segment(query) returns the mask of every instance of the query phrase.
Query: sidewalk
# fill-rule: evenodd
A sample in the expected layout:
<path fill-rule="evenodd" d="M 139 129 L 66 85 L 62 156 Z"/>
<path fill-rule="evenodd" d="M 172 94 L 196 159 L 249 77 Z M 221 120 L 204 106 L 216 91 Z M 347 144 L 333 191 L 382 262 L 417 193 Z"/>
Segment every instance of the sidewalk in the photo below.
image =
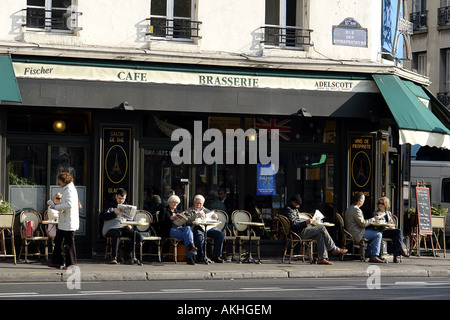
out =
<path fill-rule="evenodd" d="M 368 277 L 368 266 L 375 265 L 379 267 L 382 277 L 450 277 L 450 253 L 448 249 L 444 259 L 442 252 L 436 257 L 425 255 L 418 257 L 403 258 L 403 262 L 396 264 L 392 263 L 392 256 L 386 256 L 388 264 L 372 264 L 346 258 L 344 262 L 336 258 L 330 260 L 335 264 L 329 266 L 312 264 L 308 262 L 294 261 L 290 264 L 281 262 L 281 257 L 264 257 L 261 264 L 242 264 L 235 262 L 219 264 L 213 263 L 208 265 L 204 264 L 188 265 L 184 262 L 165 262 L 161 263 L 144 259 L 143 266 L 122 264 L 114 265 L 107 264 L 100 260 L 80 260 L 78 264 L 81 281 L 139 281 L 172 280 L 252 279 L 263 278 L 314 278 L 337 277 Z M 20 262 L 14 265 L 11 258 L 4 260 L 0 260 L 0 282 L 58 282 L 65 281 L 71 276 L 72 271 L 49 268 L 44 261 Z"/>

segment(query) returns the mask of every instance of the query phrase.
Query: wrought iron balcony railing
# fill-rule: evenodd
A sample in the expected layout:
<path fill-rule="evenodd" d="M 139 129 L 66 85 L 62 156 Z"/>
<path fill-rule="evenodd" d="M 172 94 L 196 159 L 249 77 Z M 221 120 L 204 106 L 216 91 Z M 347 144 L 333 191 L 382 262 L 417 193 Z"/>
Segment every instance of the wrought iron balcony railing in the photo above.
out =
<path fill-rule="evenodd" d="M 450 92 L 440 92 L 436 94 L 439 101 L 447 107 L 448 110 L 450 106 Z"/>
<path fill-rule="evenodd" d="M 410 14 L 410 20 L 413 24 L 413 30 L 416 31 L 427 29 L 427 19 L 428 11 L 422 11 L 418 12 L 415 12 Z"/>
<path fill-rule="evenodd" d="M 442 26 L 449 25 L 450 23 L 450 7 L 440 7 L 442 8 L 438 8 L 438 26 Z"/>
<path fill-rule="evenodd" d="M 202 22 L 192 20 L 184 18 L 169 19 L 156 17 L 147 18 L 149 21 L 149 32 L 145 34 L 154 37 L 170 38 L 181 39 L 201 39 L 201 36 L 199 35 L 200 25 Z"/>
<path fill-rule="evenodd" d="M 22 26 L 26 26 L 28 28 L 33 28 L 49 30 L 63 30 L 68 31 L 79 30 L 83 29 L 79 25 L 79 16 L 83 14 L 79 12 L 68 11 L 67 9 L 58 9 L 46 10 L 42 8 L 32 8 L 22 9 L 26 14 L 26 23 Z"/>
<path fill-rule="evenodd" d="M 311 34 L 313 30 L 296 27 L 284 27 L 273 25 L 268 25 L 261 27 L 264 31 L 264 39 L 260 42 L 267 45 L 279 46 L 282 47 L 298 47 L 307 46 L 311 45 Z"/>

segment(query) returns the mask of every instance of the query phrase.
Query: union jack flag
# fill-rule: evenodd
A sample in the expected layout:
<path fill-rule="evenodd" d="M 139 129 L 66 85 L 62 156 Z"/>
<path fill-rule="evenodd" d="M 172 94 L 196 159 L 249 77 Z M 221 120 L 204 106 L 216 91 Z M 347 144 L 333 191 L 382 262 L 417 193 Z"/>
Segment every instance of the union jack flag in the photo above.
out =
<path fill-rule="evenodd" d="M 289 141 L 290 141 L 290 137 L 288 135 L 291 131 L 291 127 L 287 125 L 291 120 L 292 119 L 288 119 L 282 120 L 278 122 L 277 119 L 270 118 L 269 121 L 267 121 L 261 118 L 256 118 L 255 121 L 255 128 L 258 129 L 267 129 L 268 133 L 270 132 L 270 139 L 272 139 L 274 135 L 274 131 L 273 133 L 272 130 L 277 129 L 279 130 L 279 136 L 283 138 L 284 140 Z"/>

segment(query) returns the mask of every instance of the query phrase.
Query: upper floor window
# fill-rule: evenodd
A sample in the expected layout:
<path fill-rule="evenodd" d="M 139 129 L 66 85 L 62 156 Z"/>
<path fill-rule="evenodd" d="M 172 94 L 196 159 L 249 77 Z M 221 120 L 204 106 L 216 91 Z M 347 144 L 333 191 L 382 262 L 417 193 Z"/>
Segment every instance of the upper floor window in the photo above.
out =
<path fill-rule="evenodd" d="M 441 0 L 440 2 L 440 6 L 438 9 L 438 25 L 440 26 L 444 26 L 450 24 L 450 0 Z"/>
<path fill-rule="evenodd" d="M 81 13 L 75 11 L 74 0 L 27 0 L 26 17 L 26 27 L 31 28 L 42 29 L 48 31 L 69 31 L 78 30 L 82 29 L 78 25 L 78 18 Z"/>
<path fill-rule="evenodd" d="M 410 19 L 413 24 L 413 30 L 422 30 L 427 28 L 427 0 L 413 0 L 413 13 L 411 13 L 411 15 Z"/>
<path fill-rule="evenodd" d="M 201 22 L 193 20 L 195 7 L 194 0 L 151 0 L 150 16 L 150 31 L 148 35 L 156 37 L 183 39 L 188 39 L 199 38 L 199 26 Z"/>
<path fill-rule="evenodd" d="M 294 47 L 301 47 L 305 45 L 310 45 L 310 38 L 311 30 L 304 28 L 304 0 L 266 0 L 265 11 L 266 9 L 265 15 L 264 38 L 263 43 L 268 45 Z"/>

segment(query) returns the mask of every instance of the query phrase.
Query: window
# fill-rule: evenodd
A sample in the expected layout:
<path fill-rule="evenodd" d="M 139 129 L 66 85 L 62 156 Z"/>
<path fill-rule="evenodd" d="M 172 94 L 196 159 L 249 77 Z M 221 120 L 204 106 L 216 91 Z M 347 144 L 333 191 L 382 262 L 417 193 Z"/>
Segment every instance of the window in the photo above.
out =
<path fill-rule="evenodd" d="M 441 198 L 441 202 L 449 203 L 450 201 L 450 179 L 448 178 L 444 178 L 443 180 L 442 178 Z"/>
<path fill-rule="evenodd" d="M 81 13 L 73 11 L 75 1 L 69 0 L 27 0 L 26 17 L 26 26 L 29 28 L 33 28 L 42 29 L 48 31 L 69 31 L 78 30 L 82 29 L 78 25 L 78 18 Z"/>
<path fill-rule="evenodd" d="M 427 75 L 427 54 L 425 53 L 419 53 L 418 56 L 417 72 L 422 75 Z"/>
<path fill-rule="evenodd" d="M 413 3 L 413 13 L 411 13 L 411 21 L 413 24 L 413 29 L 415 30 L 426 29 L 427 27 L 427 1 L 425 0 L 414 0 Z"/>
<path fill-rule="evenodd" d="M 181 39 L 185 39 L 200 38 L 198 34 L 200 22 L 192 20 L 194 13 L 194 0 L 151 0 L 150 19 L 150 31 L 147 35 L 158 37 Z"/>
<path fill-rule="evenodd" d="M 295 47 L 299 47 L 310 44 L 310 30 L 304 28 L 304 5 L 303 0 L 266 0 L 265 26 L 262 28 L 265 29 L 264 40 L 263 42 L 268 45 L 282 46 Z"/>

